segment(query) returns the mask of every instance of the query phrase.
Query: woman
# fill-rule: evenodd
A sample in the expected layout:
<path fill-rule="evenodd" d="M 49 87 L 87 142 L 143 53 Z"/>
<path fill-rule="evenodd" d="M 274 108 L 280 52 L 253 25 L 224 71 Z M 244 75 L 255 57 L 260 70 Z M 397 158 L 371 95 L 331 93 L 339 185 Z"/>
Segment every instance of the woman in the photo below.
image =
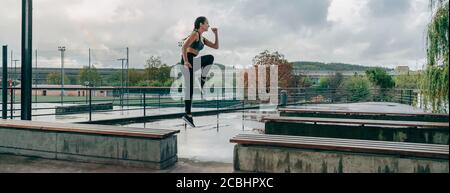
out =
<path fill-rule="evenodd" d="M 204 48 L 205 45 L 209 47 L 215 49 L 219 49 L 218 28 L 212 28 L 212 30 L 215 35 L 215 42 L 213 43 L 205 38 L 201 37 L 203 33 L 208 31 L 209 27 L 210 27 L 207 18 L 202 16 L 203 17 L 199 17 L 195 20 L 194 29 L 190 36 L 186 38 L 184 43 L 182 47 L 182 55 L 181 64 L 184 64 L 184 67 L 188 69 L 190 74 L 189 79 L 189 83 L 185 83 L 190 87 L 184 91 L 189 93 L 189 98 L 185 99 L 185 115 L 181 118 L 192 127 L 195 127 L 191 110 L 192 106 L 193 88 L 193 63 L 194 57 L 198 56 L 200 51 Z M 214 57 L 211 55 L 206 55 L 200 57 L 201 63 L 201 83 L 202 91 L 204 85 L 206 81 L 206 77 L 207 72 L 210 67 L 214 62 Z"/>

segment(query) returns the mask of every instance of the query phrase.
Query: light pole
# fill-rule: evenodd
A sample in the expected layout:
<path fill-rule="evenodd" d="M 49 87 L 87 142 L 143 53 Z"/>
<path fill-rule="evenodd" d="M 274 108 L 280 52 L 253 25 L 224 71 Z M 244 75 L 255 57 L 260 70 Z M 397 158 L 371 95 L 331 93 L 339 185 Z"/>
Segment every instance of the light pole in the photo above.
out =
<path fill-rule="evenodd" d="M 59 46 L 57 50 L 61 52 L 61 105 L 63 105 L 64 88 L 64 53 L 66 50 L 65 46 Z"/>
<path fill-rule="evenodd" d="M 129 108 L 129 96 L 130 94 L 128 86 L 129 88 L 129 49 L 127 46 L 126 51 L 126 62 L 127 60 L 126 65 L 127 70 L 126 75 L 126 84 L 127 100 L 127 108 Z"/>
<path fill-rule="evenodd" d="M 37 86 L 37 82 L 38 74 L 37 76 L 38 71 L 37 73 L 38 61 L 37 63 L 38 57 L 38 51 L 36 48 L 35 53 L 35 71 L 34 75 L 35 91 L 35 102 L 37 106 L 37 97 L 38 93 L 37 93 L 38 91 Z"/>
<path fill-rule="evenodd" d="M 91 68 L 91 48 L 88 49 L 88 54 L 89 54 L 88 58 L 89 62 L 88 60 L 89 71 Z"/>
<path fill-rule="evenodd" d="M 121 58 L 116 60 L 121 61 L 121 82 L 120 97 L 120 103 L 122 109 L 123 107 L 123 90 L 124 84 L 123 86 L 124 74 L 124 62 L 128 60 L 125 58 Z"/>

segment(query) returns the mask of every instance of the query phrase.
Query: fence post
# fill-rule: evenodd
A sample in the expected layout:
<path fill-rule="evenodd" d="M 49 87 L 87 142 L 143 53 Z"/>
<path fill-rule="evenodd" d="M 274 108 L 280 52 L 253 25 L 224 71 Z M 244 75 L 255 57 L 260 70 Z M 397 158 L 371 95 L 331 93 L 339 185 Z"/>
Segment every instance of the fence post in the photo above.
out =
<path fill-rule="evenodd" d="M 411 105 L 412 107 L 414 99 L 413 94 L 413 92 L 410 88 L 409 93 L 409 105 Z"/>
<path fill-rule="evenodd" d="M 93 88 L 89 87 L 89 122 L 93 121 L 92 120 L 92 89 Z"/>
<path fill-rule="evenodd" d="M 219 92 L 217 92 L 216 109 L 217 107 L 217 131 L 219 131 Z"/>
<path fill-rule="evenodd" d="M 14 84 L 12 80 L 12 77 L 11 80 L 11 85 L 12 83 L 11 87 L 10 102 L 10 119 L 15 119 L 13 118 L 14 110 L 14 95 L 15 89 L 14 91 L 14 86 L 13 86 Z"/>
<path fill-rule="evenodd" d="M 183 98 L 180 98 L 180 102 L 182 108 L 183 106 Z M 183 110 L 182 110 L 183 112 L 185 111 Z M 185 127 L 186 127 L 186 126 L 185 125 Z"/>
<path fill-rule="evenodd" d="M 123 85 L 120 89 L 120 104 L 122 112 L 123 112 L 123 101 L 124 97 L 123 94 L 124 96 Z"/>
<path fill-rule="evenodd" d="M 287 97 L 287 92 L 286 90 L 282 90 L 281 93 L 281 101 L 280 106 L 282 107 L 286 107 L 287 105 L 288 95 Z"/>
<path fill-rule="evenodd" d="M 242 131 L 246 130 L 245 129 L 244 124 L 245 118 L 244 120 L 245 113 L 244 115 L 245 111 L 244 113 L 245 109 L 245 95 L 242 101 Z"/>
<path fill-rule="evenodd" d="M 143 99 L 144 113 L 144 117 L 146 117 L 146 94 L 144 90 L 143 95 Z"/>
<path fill-rule="evenodd" d="M 403 104 L 403 89 L 399 90 L 401 91 L 400 96 L 400 104 Z"/>

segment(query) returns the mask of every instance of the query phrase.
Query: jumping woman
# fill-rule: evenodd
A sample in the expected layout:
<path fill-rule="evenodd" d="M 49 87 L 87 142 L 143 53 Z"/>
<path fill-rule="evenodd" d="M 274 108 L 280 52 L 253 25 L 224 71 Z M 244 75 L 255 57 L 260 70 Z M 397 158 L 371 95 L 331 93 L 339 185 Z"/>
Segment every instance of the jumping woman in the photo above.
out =
<path fill-rule="evenodd" d="M 184 67 L 188 69 L 190 74 L 189 79 L 189 83 L 186 82 L 186 85 L 190 88 L 185 90 L 190 98 L 185 99 L 185 115 L 181 118 L 192 127 L 195 127 L 191 110 L 192 106 L 193 88 L 193 77 L 194 73 L 193 64 L 194 57 L 198 56 L 200 51 L 204 48 L 205 45 L 211 48 L 215 49 L 219 49 L 218 30 L 216 27 L 211 29 L 215 35 L 215 42 L 213 43 L 205 38 L 201 37 L 203 33 L 208 31 L 209 27 L 210 27 L 207 18 L 202 16 L 203 17 L 198 17 L 195 21 L 194 28 L 193 32 L 186 38 L 184 43 L 182 47 L 182 53 L 181 64 L 184 64 Z M 206 81 L 206 76 L 211 66 L 214 62 L 214 57 L 211 55 L 200 56 L 201 66 L 201 88 L 203 91 L 203 87 Z"/>

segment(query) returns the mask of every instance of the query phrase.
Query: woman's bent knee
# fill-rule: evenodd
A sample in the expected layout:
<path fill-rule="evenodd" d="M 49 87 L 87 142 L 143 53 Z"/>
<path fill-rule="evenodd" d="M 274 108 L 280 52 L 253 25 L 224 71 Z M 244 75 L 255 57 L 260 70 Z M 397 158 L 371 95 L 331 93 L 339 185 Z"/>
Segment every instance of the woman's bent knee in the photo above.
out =
<path fill-rule="evenodd" d="M 208 61 L 209 64 L 213 64 L 214 62 L 214 56 L 212 55 L 207 55 L 205 56 L 207 61 Z"/>

